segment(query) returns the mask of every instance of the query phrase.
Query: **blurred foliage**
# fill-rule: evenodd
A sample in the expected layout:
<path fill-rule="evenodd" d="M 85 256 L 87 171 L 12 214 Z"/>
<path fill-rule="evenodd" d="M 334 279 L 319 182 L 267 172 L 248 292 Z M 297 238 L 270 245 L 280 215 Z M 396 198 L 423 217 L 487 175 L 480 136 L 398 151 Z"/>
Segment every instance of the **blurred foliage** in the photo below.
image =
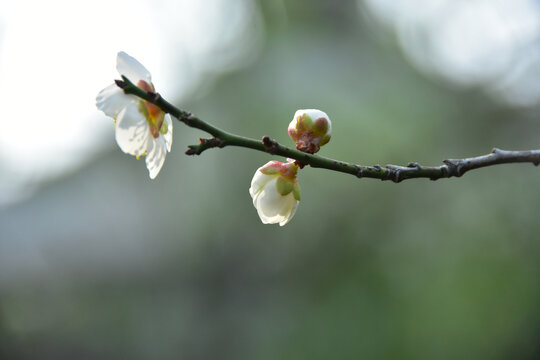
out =
<path fill-rule="evenodd" d="M 397 359 L 538 359 L 540 326 L 540 243 L 538 169 L 527 165 L 510 165 L 477 170 L 460 179 L 407 181 L 398 185 L 308 168 L 299 173 L 303 199 L 294 220 L 283 228 L 261 224 L 247 192 L 254 171 L 272 156 L 243 149 L 209 150 L 199 157 L 184 157 L 183 150 L 203 134 L 176 124 L 174 148 L 157 180 L 149 181 L 143 164 L 118 151 L 104 154 L 85 169 L 43 186 L 36 197 L 0 212 L 0 354 L 2 359 Z M 268 135 L 290 146 L 286 128 L 296 108 L 322 108 L 333 119 L 333 140 L 321 151 L 322 155 L 365 164 L 407 163 L 440 164 L 442 159 L 484 154 L 495 146 L 514 149 L 536 148 L 540 124 L 518 111 L 500 106 L 478 91 L 453 88 L 425 77 L 409 66 L 390 37 L 374 36 L 379 29 L 358 14 L 355 1 L 317 1 L 261 2 L 267 33 L 259 59 L 244 70 L 223 75 L 212 89 L 181 106 L 218 126 L 253 138 Z"/>

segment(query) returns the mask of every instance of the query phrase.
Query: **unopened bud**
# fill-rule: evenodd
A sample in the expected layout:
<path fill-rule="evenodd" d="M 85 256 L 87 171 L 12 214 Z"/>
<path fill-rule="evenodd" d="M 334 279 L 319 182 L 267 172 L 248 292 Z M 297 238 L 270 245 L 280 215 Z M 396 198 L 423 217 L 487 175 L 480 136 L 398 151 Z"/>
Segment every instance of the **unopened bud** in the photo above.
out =
<path fill-rule="evenodd" d="M 288 130 L 289 135 L 296 144 L 296 148 L 300 151 L 313 154 L 319 151 L 320 147 L 329 142 L 331 135 L 331 122 L 327 114 L 317 109 L 306 109 L 296 111 L 292 121 L 289 125 Z"/>

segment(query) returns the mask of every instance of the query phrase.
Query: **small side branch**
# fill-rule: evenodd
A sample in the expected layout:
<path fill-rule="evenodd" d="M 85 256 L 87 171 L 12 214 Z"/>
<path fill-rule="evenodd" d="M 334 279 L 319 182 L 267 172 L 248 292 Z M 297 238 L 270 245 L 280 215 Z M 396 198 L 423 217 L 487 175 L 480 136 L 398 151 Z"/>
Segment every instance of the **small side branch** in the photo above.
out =
<path fill-rule="evenodd" d="M 188 146 L 188 150 L 186 150 L 185 154 L 188 155 L 199 155 L 204 151 L 208 149 L 217 147 L 220 148 L 224 147 L 224 141 L 218 138 L 212 138 L 208 139 L 200 138 L 199 140 L 199 144 L 197 145 L 192 145 Z"/>
<path fill-rule="evenodd" d="M 436 166 L 423 166 L 417 163 L 411 163 L 406 166 L 391 165 L 379 166 L 381 165 L 365 166 L 345 162 L 303 152 L 283 146 L 266 135 L 260 140 L 244 137 L 227 132 L 207 123 L 190 113 L 177 108 L 165 100 L 157 93 L 147 92 L 139 88 L 129 81 L 126 77 L 122 76 L 122 80 L 117 80 L 116 84 L 127 94 L 134 95 L 156 105 L 164 111 L 190 127 L 200 129 L 214 137 L 207 139 L 199 139 L 199 144 L 189 146 L 186 155 L 199 155 L 206 150 L 213 148 L 222 148 L 228 146 L 242 147 L 294 159 L 302 167 L 309 165 L 315 168 L 322 168 L 334 171 L 351 174 L 359 178 L 371 178 L 398 183 L 404 180 L 416 178 L 427 178 L 431 180 L 437 180 L 443 178 L 459 177 L 471 170 L 500 164 L 517 163 L 531 163 L 536 166 L 540 163 L 540 150 L 513 151 L 503 150 L 495 148 L 489 154 L 462 159 L 448 159 L 443 161 L 444 165 Z"/>

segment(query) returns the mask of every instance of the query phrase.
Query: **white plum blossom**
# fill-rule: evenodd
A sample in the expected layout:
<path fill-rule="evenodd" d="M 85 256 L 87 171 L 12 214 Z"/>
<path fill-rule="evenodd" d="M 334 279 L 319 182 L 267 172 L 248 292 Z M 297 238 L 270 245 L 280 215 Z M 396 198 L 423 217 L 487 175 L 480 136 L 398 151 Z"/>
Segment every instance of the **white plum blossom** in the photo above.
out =
<path fill-rule="evenodd" d="M 137 157 L 146 156 L 145 162 L 151 179 L 155 178 L 163 166 L 167 152 L 171 150 L 173 131 L 173 125 L 169 114 L 164 113 L 159 107 L 135 96 L 126 94 L 115 83 L 103 89 L 96 97 L 96 107 L 115 120 L 116 126 L 115 136 L 118 144 L 123 152 Z M 135 59 L 124 52 L 118 52 L 116 70 L 138 87 L 146 91 L 156 92 L 151 81 L 151 76 L 147 69 Z"/>
<path fill-rule="evenodd" d="M 298 167 L 294 162 L 284 163 L 276 161 L 270 161 L 255 172 L 249 191 L 256 209 L 261 220 L 265 224 L 273 224 L 277 223 L 281 226 L 285 225 L 291 220 L 295 213 L 300 199 L 300 188 L 296 176 Z"/>
<path fill-rule="evenodd" d="M 306 109 L 302 110 L 297 110 L 293 118 L 288 127 L 288 131 L 289 135 L 296 144 L 296 148 L 301 151 L 313 154 L 319 151 L 320 147 L 329 142 L 331 135 L 331 122 L 327 114 L 322 111 L 315 109 Z"/>

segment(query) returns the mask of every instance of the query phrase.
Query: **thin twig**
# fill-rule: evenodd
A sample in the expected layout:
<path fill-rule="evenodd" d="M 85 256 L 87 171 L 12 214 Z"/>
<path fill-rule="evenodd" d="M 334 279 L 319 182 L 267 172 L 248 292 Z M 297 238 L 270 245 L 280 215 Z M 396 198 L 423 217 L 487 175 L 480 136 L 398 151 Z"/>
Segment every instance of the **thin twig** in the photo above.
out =
<path fill-rule="evenodd" d="M 514 163 L 531 163 L 536 166 L 540 163 L 540 150 L 510 151 L 494 148 L 490 154 L 462 159 L 448 159 L 443 161 L 444 165 L 436 166 L 423 166 L 417 163 L 411 163 L 406 166 L 389 165 L 383 166 L 378 165 L 370 166 L 364 166 L 345 162 L 303 152 L 283 146 L 266 135 L 260 140 L 245 137 L 233 134 L 220 129 L 202 120 L 190 113 L 177 108 L 165 100 L 157 93 L 147 92 L 139 88 L 129 81 L 126 77 L 122 76 L 123 81 L 117 79 L 116 83 L 127 94 L 132 94 L 154 104 L 188 126 L 202 130 L 214 137 L 209 139 L 200 139 L 199 145 L 189 145 L 186 155 L 199 155 L 206 150 L 213 148 L 222 148 L 228 146 L 234 146 L 247 148 L 294 159 L 302 167 L 308 165 L 315 168 L 322 168 L 354 175 L 359 178 L 373 178 L 383 180 L 389 180 L 397 183 L 407 179 L 420 178 L 428 178 L 432 180 L 461 176 L 470 170 L 501 164 Z"/>

